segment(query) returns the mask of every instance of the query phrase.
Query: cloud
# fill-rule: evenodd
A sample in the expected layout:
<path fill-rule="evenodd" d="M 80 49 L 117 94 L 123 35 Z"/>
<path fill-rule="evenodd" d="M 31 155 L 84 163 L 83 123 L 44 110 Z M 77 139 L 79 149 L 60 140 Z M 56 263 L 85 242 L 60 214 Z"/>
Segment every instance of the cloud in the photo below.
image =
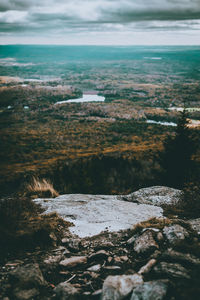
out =
<path fill-rule="evenodd" d="M 1 0 L 0 5 L 0 35 L 13 35 L 19 33 L 19 35 L 26 34 L 30 34 L 43 37 L 44 35 L 53 37 L 56 34 L 60 36 L 70 33 L 79 34 L 97 33 L 101 32 L 105 34 L 113 32 L 122 34 L 122 31 L 127 32 L 131 32 L 150 31 L 154 32 L 163 31 L 176 32 L 184 31 L 185 33 L 200 30 L 199 26 L 200 18 L 200 0 L 67 0 Z"/>

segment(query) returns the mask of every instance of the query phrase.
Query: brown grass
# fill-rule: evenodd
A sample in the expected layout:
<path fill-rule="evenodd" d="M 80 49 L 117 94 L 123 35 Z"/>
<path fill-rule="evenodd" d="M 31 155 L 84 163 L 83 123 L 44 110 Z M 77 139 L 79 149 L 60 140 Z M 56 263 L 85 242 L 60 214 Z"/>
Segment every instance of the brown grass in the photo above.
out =
<path fill-rule="evenodd" d="M 166 226 L 172 225 L 173 221 L 167 218 L 158 218 L 154 217 L 146 221 L 136 224 L 132 229 L 134 233 L 140 232 L 142 229 L 147 228 L 153 228 L 162 229 Z"/>
<path fill-rule="evenodd" d="M 45 179 L 41 179 L 33 177 L 32 181 L 29 185 L 28 183 L 26 190 L 27 189 L 28 194 L 32 194 L 40 196 L 47 196 L 55 197 L 59 196 L 59 194 L 54 188 L 51 182 Z"/>

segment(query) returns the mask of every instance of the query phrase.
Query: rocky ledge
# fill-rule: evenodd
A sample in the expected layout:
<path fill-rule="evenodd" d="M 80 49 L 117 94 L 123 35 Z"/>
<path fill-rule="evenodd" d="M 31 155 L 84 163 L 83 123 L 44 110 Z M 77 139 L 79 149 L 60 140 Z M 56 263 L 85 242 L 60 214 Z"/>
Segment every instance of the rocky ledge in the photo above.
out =
<path fill-rule="evenodd" d="M 21 300 L 40 299 L 82 300 L 86 299 L 119 300 L 123 299 L 127 300 L 156 300 L 197 299 L 200 292 L 200 243 L 198 229 L 199 219 L 191 223 L 183 220 L 158 217 L 137 224 L 128 229 L 115 232 L 105 231 L 97 235 L 81 238 L 76 235 L 66 233 L 54 248 L 44 251 L 37 249 L 33 253 L 29 253 L 24 257 L 10 260 L 1 266 L 0 273 L 1 278 L 0 282 L 2 299 L 6 300 L 17 299 Z"/>
<path fill-rule="evenodd" d="M 61 217 L 68 221 L 72 222 L 74 226 L 70 228 L 71 233 L 78 235 L 80 237 L 93 236 L 103 231 L 107 231 L 112 232 L 127 229 L 136 224 L 154 217 L 161 217 L 163 214 L 162 205 L 174 205 L 179 201 L 180 195 L 180 191 L 178 190 L 166 187 L 154 186 L 156 187 L 145 188 L 131 194 L 122 196 L 114 195 L 93 195 L 75 194 L 63 195 L 56 198 L 40 199 L 35 199 L 34 202 L 41 204 L 45 211 L 45 213 L 57 212 Z"/>

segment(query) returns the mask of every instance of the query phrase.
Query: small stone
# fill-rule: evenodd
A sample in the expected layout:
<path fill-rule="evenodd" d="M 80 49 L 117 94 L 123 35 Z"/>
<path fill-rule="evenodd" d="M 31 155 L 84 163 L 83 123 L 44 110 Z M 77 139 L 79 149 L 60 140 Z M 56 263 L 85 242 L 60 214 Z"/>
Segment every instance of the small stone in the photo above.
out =
<path fill-rule="evenodd" d="M 105 250 L 99 250 L 99 251 L 95 253 L 90 255 L 88 259 L 90 261 L 96 261 L 104 259 L 106 259 L 110 256 L 109 255 Z"/>
<path fill-rule="evenodd" d="M 95 246 L 95 249 L 96 251 L 106 249 L 110 249 L 114 247 L 114 244 L 112 242 L 108 241 L 102 241 L 101 244 Z"/>
<path fill-rule="evenodd" d="M 151 253 L 155 250 L 159 248 L 159 247 L 155 241 L 153 237 L 153 235 L 151 231 L 145 231 L 142 235 L 136 238 L 134 245 L 134 251 L 138 253 L 138 254 Z"/>
<path fill-rule="evenodd" d="M 56 295 L 56 299 L 63 300 L 80 300 L 79 290 L 76 288 L 71 284 L 67 282 L 63 282 L 59 284 L 58 284 L 54 290 L 54 291 Z"/>
<path fill-rule="evenodd" d="M 92 266 L 86 270 L 93 272 L 99 272 L 101 269 L 101 265 L 99 264 Z"/>
<path fill-rule="evenodd" d="M 69 240 L 68 238 L 64 238 L 61 240 L 62 244 L 67 244 Z"/>
<path fill-rule="evenodd" d="M 118 257 L 114 257 L 115 262 L 120 263 L 127 262 L 128 260 L 128 256 L 120 256 Z"/>
<path fill-rule="evenodd" d="M 87 257 L 83 256 L 74 256 L 76 257 L 67 258 L 61 261 L 59 264 L 64 267 L 71 268 L 76 267 L 80 265 L 86 264 L 87 262 Z"/>
<path fill-rule="evenodd" d="M 189 234 L 185 228 L 177 224 L 170 226 L 165 226 L 163 230 L 163 232 L 169 243 L 169 244 L 173 245 L 177 242 L 189 237 Z"/>
<path fill-rule="evenodd" d="M 90 296 L 92 294 L 89 292 L 84 292 L 83 295 L 86 296 Z"/>
<path fill-rule="evenodd" d="M 46 264 L 50 264 L 49 265 L 58 263 L 62 260 L 63 256 L 62 255 L 58 255 L 56 256 L 50 256 L 44 260 L 45 265 Z"/>
<path fill-rule="evenodd" d="M 57 252 L 55 253 L 59 252 L 62 252 L 66 250 L 66 248 L 62 246 L 59 246 L 59 247 L 53 250 L 51 251 L 53 252 Z"/>
<path fill-rule="evenodd" d="M 162 233 L 160 232 L 158 232 L 157 235 L 157 241 L 161 242 L 164 238 Z"/>
<path fill-rule="evenodd" d="M 151 256 L 150 257 L 150 258 L 155 259 L 157 259 L 161 254 L 162 253 L 158 250 L 154 251 L 156 252 L 153 252 Z"/>
<path fill-rule="evenodd" d="M 142 274 L 140 275 L 148 273 L 156 263 L 156 260 L 155 259 L 151 259 L 147 264 L 142 267 L 141 268 L 138 273 L 138 274 Z"/>
<path fill-rule="evenodd" d="M 130 245 L 134 243 L 136 239 L 136 236 L 131 237 L 129 240 L 128 238 L 127 244 Z"/>
<path fill-rule="evenodd" d="M 57 242 L 57 238 L 55 234 L 52 232 L 49 234 L 49 236 L 52 241 L 52 242 L 56 243 Z"/>
<path fill-rule="evenodd" d="M 188 270 L 181 265 L 177 263 L 172 263 L 160 262 L 159 264 L 154 267 L 154 269 L 155 273 L 163 276 L 164 275 L 168 277 L 166 278 L 183 278 L 190 279 L 190 276 Z"/>
<path fill-rule="evenodd" d="M 111 263 L 113 259 L 110 255 L 107 260 L 109 264 L 110 263 Z"/>
<path fill-rule="evenodd" d="M 138 286 L 134 289 L 131 297 L 130 300 L 138 300 L 142 299 L 143 300 L 161 300 L 165 299 L 165 295 L 166 297 L 168 287 L 166 282 L 159 280 L 161 281 L 154 281 L 146 282 L 141 285 Z"/>
<path fill-rule="evenodd" d="M 198 235 L 200 235 L 200 218 L 198 218 L 196 219 L 188 220 L 188 222 L 191 226 L 193 230 L 195 230 Z"/>
<path fill-rule="evenodd" d="M 92 296 L 100 296 L 102 292 L 102 289 L 100 289 L 92 293 Z"/>
<path fill-rule="evenodd" d="M 71 253 L 67 248 L 63 253 L 64 256 L 70 256 L 71 254 Z"/>
<path fill-rule="evenodd" d="M 81 243 L 79 239 L 70 239 L 67 244 L 67 247 L 70 251 L 74 252 L 78 252 L 80 249 Z"/>
<path fill-rule="evenodd" d="M 135 274 L 134 275 L 130 275 L 112 276 L 108 276 L 105 280 L 103 285 L 102 296 L 102 300 L 111 300 L 109 299 L 116 300 L 120 300 L 124 298 L 130 294 L 133 289 L 134 288 L 138 285 L 143 283 L 143 280 L 141 275 Z"/>
<path fill-rule="evenodd" d="M 104 269 L 109 270 L 119 270 L 122 268 L 118 266 L 105 266 Z"/>
<path fill-rule="evenodd" d="M 94 279 L 98 278 L 100 274 L 96 272 L 89 272 L 90 277 Z"/>

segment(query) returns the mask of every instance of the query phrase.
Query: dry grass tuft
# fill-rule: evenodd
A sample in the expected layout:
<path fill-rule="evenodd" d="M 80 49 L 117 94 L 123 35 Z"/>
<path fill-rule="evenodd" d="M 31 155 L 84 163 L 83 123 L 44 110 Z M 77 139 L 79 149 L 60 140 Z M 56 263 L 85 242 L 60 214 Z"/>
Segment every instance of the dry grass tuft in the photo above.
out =
<path fill-rule="evenodd" d="M 31 183 L 27 185 L 26 190 L 27 188 L 28 194 L 36 194 L 37 196 L 44 197 L 55 197 L 59 196 L 59 194 L 54 188 L 51 182 L 45 179 L 41 179 L 37 178 L 34 177 Z"/>
<path fill-rule="evenodd" d="M 166 226 L 168 226 L 172 224 L 173 223 L 172 220 L 171 220 L 167 218 L 158 218 L 154 217 L 146 221 L 136 224 L 132 229 L 134 233 L 140 232 L 142 229 L 147 228 L 153 228 L 162 229 Z"/>

